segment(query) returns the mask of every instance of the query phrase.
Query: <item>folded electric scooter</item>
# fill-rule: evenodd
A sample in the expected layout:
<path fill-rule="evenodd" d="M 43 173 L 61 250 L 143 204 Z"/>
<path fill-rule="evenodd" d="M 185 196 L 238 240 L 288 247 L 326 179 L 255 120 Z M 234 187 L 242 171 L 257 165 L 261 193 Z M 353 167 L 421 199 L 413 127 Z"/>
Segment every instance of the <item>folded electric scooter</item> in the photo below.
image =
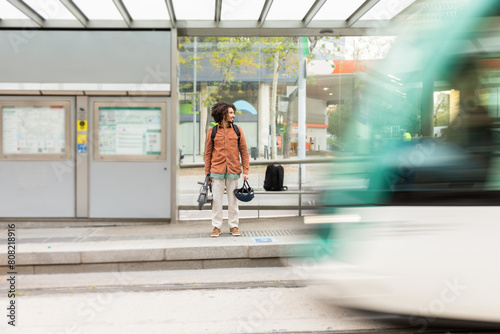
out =
<path fill-rule="evenodd" d="M 201 210 L 206 203 L 210 203 L 213 201 L 212 188 L 210 173 L 208 173 L 205 178 L 204 182 L 198 182 L 198 184 L 202 185 L 200 189 L 200 193 L 198 197 L 198 209 Z"/>

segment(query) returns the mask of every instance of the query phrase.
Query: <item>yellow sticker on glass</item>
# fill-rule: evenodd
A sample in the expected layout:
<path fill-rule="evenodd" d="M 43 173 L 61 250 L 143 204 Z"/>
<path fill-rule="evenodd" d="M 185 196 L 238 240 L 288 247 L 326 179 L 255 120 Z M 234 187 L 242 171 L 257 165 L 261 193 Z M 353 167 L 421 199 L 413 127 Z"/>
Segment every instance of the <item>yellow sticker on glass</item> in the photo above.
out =
<path fill-rule="evenodd" d="M 80 120 L 78 121 L 77 122 L 77 127 L 78 131 L 87 131 L 87 121 L 85 120 Z"/>
<path fill-rule="evenodd" d="M 87 142 L 87 135 L 77 135 L 77 143 L 80 144 L 86 144 Z"/>

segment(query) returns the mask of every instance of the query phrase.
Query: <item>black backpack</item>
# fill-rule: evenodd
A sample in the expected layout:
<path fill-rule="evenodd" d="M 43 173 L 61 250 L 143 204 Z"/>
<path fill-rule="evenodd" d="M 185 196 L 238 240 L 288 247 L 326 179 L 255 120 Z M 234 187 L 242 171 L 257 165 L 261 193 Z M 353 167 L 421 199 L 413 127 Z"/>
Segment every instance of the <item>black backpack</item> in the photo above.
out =
<path fill-rule="evenodd" d="M 214 139 L 216 135 L 218 127 L 218 125 L 215 125 L 212 129 L 211 137 L 212 143 L 212 152 L 214 149 Z M 238 127 L 233 123 L 232 126 L 234 130 L 238 137 L 238 150 L 240 147 L 240 136 L 241 138 L 240 132 Z"/>
<path fill-rule="evenodd" d="M 284 191 L 288 189 L 286 186 L 283 186 L 284 174 L 284 168 L 280 165 L 268 165 L 266 169 L 266 173 L 264 183 L 264 189 L 267 191 Z"/>

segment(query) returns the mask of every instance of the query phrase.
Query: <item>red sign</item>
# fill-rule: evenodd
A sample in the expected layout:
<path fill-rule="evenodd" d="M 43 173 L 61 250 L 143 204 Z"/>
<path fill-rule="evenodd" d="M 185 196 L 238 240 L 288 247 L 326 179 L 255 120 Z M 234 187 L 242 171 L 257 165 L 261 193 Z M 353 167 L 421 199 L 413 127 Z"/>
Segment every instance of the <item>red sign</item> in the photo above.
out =
<path fill-rule="evenodd" d="M 369 66 L 373 65 L 374 60 L 334 60 L 333 63 L 335 67 L 331 74 L 352 73 L 363 72 L 367 71 Z"/>

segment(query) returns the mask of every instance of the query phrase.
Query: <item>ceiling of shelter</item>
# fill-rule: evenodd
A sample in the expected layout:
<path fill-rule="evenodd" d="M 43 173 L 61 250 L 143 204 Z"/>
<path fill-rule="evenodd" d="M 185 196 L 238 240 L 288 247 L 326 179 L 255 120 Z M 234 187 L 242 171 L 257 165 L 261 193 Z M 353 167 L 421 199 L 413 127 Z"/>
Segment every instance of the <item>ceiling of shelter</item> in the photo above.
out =
<path fill-rule="evenodd" d="M 0 28 L 71 29 L 166 29 L 177 28 L 179 35 L 196 35 L 200 36 L 217 35 L 281 35 L 316 35 L 320 34 L 341 35 L 362 35 L 369 29 L 384 27 L 404 13 L 410 12 L 421 0 L 242 0 L 0 0 Z"/>

